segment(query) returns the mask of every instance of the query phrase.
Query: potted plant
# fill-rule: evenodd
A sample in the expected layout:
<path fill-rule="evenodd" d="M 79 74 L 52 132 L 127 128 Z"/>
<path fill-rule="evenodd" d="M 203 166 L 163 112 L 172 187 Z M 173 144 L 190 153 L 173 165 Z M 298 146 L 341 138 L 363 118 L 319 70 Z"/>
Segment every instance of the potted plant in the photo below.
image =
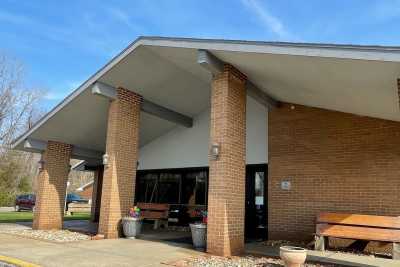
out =
<path fill-rule="evenodd" d="M 128 215 L 122 218 L 122 224 L 123 232 L 126 238 L 133 239 L 135 239 L 141 232 L 142 224 L 142 220 L 140 216 L 140 210 L 136 205 L 134 208 L 130 208 Z"/>
<path fill-rule="evenodd" d="M 207 211 L 198 211 L 202 217 L 202 222 L 198 222 L 190 224 L 190 227 L 192 235 L 193 247 L 197 250 L 205 251 L 207 240 Z"/>
<path fill-rule="evenodd" d="M 307 250 L 303 248 L 299 247 L 289 246 L 281 246 L 280 249 L 280 256 L 281 258 L 284 262 L 286 267 L 299 267 L 303 265 L 306 259 L 307 255 Z"/>

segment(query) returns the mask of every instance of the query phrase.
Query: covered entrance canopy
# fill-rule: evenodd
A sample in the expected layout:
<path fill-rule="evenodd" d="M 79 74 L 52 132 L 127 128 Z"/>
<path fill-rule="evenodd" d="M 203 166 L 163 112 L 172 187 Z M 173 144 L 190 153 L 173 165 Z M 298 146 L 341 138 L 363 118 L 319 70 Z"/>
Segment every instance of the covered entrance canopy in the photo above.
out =
<path fill-rule="evenodd" d="M 210 104 L 210 84 L 211 74 L 198 63 L 198 49 L 205 49 L 224 62 L 230 63 L 246 75 L 253 84 L 277 101 L 287 102 L 391 120 L 400 121 L 399 101 L 397 83 L 400 70 L 400 47 L 335 45 L 236 41 L 151 37 L 140 37 L 84 83 L 29 130 L 15 141 L 14 148 L 29 151 L 38 151 L 38 145 L 24 143 L 28 139 L 44 141 L 52 140 L 67 143 L 84 150 L 83 153 L 73 153 L 72 157 L 88 159 L 99 159 L 105 149 L 108 99 L 92 95 L 93 84 L 98 81 L 116 87 L 122 87 L 140 94 L 147 100 L 186 116 L 193 117 L 208 108 Z M 140 126 L 140 146 L 144 145 L 174 128 L 177 124 L 142 111 Z"/>
<path fill-rule="evenodd" d="M 206 110 L 210 110 L 209 142 L 210 146 L 209 162 L 207 248 L 208 252 L 223 255 L 230 255 L 242 252 L 244 247 L 245 185 L 247 119 L 252 120 L 259 112 L 249 112 L 255 103 L 247 105 L 247 96 L 268 107 L 282 113 L 283 107 L 279 109 L 281 102 L 285 102 L 395 121 L 400 121 L 398 78 L 400 71 L 400 48 L 388 47 L 280 43 L 145 37 L 141 37 L 83 84 L 27 132 L 15 141 L 14 148 L 43 153 L 42 169 L 39 173 L 38 206 L 35 211 L 34 228 L 60 227 L 66 182 L 68 175 L 70 157 L 84 159 L 92 166 L 104 165 L 104 177 L 102 181 L 99 232 L 107 238 L 118 237 L 121 217 L 132 207 L 140 149 L 154 140 L 177 127 L 193 128 L 193 118 Z M 261 124 L 267 124 L 265 108 Z M 189 154 L 188 149 L 180 152 L 185 155 Z M 299 114 L 299 120 L 308 120 Z M 317 124 L 311 129 L 319 129 Z"/>

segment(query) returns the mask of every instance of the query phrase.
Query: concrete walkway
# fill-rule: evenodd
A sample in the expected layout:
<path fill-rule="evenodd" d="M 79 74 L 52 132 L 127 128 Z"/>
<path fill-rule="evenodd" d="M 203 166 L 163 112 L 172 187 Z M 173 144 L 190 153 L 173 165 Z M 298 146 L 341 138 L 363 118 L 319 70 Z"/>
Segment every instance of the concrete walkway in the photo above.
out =
<path fill-rule="evenodd" d="M 394 260 L 390 259 L 378 258 L 371 256 L 363 256 L 355 255 L 348 253 L 341 253 L 329 251 L 325 251 L 323 252 L 319 251 L 309 250 L 307 254 L 307 260 L 312 261 L 324 263 L 339 264 L 347 266 L 362 267 L 400 267 L 400 260 Z M 279 247 L 268 247 L 259 243 L 250 243 L 246 245 L 246 252 L 253 254 L 275 257 L 279 257 Z"/>
<path fill-rule="evenodd" d="M 201 254 L 183 245 L 177 245 L 170 243 L 164 243 L 145 240 L 111 239 L 107 240 L 85 241 L 66 243 L 57 243 L 25 238 L 6 234 L 0 234 L 0 255 L 17 258 L 29 262 L 43 266 L 94 266 L 98 267 L 105 266 L 143 266 L 141 267 L 165 266 L 162 262 L 169 262 L 189 257 Z"/>
<path fill-rule="evenodd" d="M 161 242 L 157 240 L 143 240 L 118 239 L 81 241 L 66 243 L 58 243 L 47 241 L 33 239 L 7 234 L 0 234 L 0 256 L 6 256 L 43 266 L 94 266 L 98 267 L 107 266 L 141 266 L 145 267 L 156 266 L 162 266 L 166 267 L 165 263 L 179 260 L 202 254 L 193 250 L 191 245 L 180 244 L 169 242 Z M 383 266 L 388 267 L 400 267 L 400 261 L 396 261 L 389 259 L 378 258 L 367 256 L 361 256 L 345 253 L 309 251 L 307 258 L 311 261 L 340 264 L 348 266 L 371 267 Z M 248 243 L 246 246 L 246 252 L 250 254 L 255 254 L 275 257 L 279 257 L 279 248 L 275 247 L 274 248 L 265 246 L 259 243 Z"/>

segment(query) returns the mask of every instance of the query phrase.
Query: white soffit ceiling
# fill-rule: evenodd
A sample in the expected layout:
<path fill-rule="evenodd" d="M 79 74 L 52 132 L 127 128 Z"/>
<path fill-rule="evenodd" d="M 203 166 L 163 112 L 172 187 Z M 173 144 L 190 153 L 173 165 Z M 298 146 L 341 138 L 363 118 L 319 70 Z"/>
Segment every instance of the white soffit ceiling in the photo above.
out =
<path fill-rule="evenodd" d="M 198 114 L 209 106 L 210 96 L 210 82 L 200 79 L 186 68 L 185 64 L 176 64 L 173 59 L 164 57 L 152 49 L 143 46 L 138 48 L 112 69 L 99 80 L 115 87 L 122 87 L 133 91 L 141 95 L 146 99 L 168 108 L 189 116 L 194 116 Z M 197 71 L 205 72 L 197 65 L 195 50 L 191 49 L 175 49 L 175 55 L 182 57 L 188 62 L 197 67 Z M 209 77 L 209 73 L 204 73 L 205 77 Z"/>
<path fill-rule="evenodd" d="M 231 63 L 247 74 L 252 81 L 269 94 L 280 101 L 362 115 L 391 120 L 400 121 L 399 101 L 397 85 L 397 79 L 400 75 L 400 63 L 392 62 L 357 60 L 316 57 L 247 53 L 237 53 L 218 51 L 213 52 L 221 59 Z"/>

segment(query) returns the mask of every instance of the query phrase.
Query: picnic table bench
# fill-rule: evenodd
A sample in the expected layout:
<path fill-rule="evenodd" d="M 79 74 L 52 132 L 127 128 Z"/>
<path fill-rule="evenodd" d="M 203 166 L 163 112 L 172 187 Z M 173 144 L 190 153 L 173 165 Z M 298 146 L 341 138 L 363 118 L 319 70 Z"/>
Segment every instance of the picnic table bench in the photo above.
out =
<path fill-rule="evenodd" d="M 400 217 L 364 215 L 357 214 L 335 213 L 324 212 L 317 215 L 316 228 L 315 249 L 322 251 L 328 246 L 328 238 L 331 237 L 360 240 L 387 242 L 393 243 L 393 259 L 400 259 Z"/>
<path fill-rule="evenodd" d="M 169 205 L 170 204 L 150 203 L 137 203 L 137 207 L 140 208 L 141 212 L 141 216 L 143 219 L 150 220 L 154 220 L 154 229 L 158 229 L 162 224 L 166 228 L 168 227 Z"/>
<path fill-rule="evenodd" d="M 75 213 L 84 213 L 91 212 L 91 204 L 85 203 L 69 203 L 68 206 L 67 214 L 72 215 Z"/>

